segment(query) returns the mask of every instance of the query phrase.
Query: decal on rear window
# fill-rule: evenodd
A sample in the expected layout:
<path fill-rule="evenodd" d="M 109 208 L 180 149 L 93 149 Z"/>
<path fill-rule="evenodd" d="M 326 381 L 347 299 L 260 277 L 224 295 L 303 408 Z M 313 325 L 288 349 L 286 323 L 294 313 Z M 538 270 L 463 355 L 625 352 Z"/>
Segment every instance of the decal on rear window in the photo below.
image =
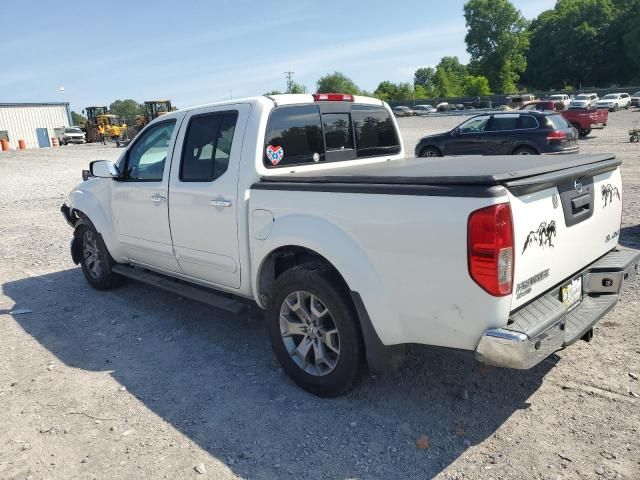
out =
<path fill-rule="evenodd" d="M 284 157 L 284 149 L 280 146 L 276 146 L 268 145 L 266 148 L 266 155 L 272 164 L 272 165 L 277 166 Z"/>

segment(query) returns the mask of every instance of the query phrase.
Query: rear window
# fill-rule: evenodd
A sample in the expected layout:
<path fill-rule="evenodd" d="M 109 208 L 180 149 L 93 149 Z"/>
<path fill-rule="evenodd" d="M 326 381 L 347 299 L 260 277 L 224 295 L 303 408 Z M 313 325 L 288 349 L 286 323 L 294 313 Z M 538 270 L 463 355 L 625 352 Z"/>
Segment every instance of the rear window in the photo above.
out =
<path fill-rule="evenodd" d="M 393 121 L 388 111 L 381 107 L 362 105 L 350 105 L 351 113 L 321 113 L 318 105 L 302 105 L 278 108 L 272 112 L 267 127 L 263 160 L 264 165 L 269 168 L 308 164 L 318 162 L 344 161 L 356 158 L 400 153 L 400 142 Z"/>
<path fill-rule="evenodd" d="M 554 129 L 560 130 L 561 129 L 568 129 L 569 125 L 565 118 L 560 115 L 547 115 L 547 122 L 548 126 Z"/>
<path fill-rule="evenodd" d="M 517 126 L 519 115 L 504 115 L 502 116 L 494 116 L 489 124 L 488 131 L 496 131 L 513 130 L 517 129 Z"/>
<path fill-rule="evenodd" d="M 357 157 L 366 157 L 390 154 L 396 154 L 400 152 L 400 142 L 392 119 L 388 111 L 384 108 L 364 105 L 353 105 L 351 115 L 355 130 Z"/>

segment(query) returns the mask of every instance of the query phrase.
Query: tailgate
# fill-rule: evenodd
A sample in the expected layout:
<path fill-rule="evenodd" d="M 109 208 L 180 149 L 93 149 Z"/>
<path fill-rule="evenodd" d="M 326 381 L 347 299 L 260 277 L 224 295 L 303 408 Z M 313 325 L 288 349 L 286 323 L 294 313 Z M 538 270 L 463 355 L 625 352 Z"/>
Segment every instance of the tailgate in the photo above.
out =
<path fill-rule="evenodd" d="M 509 188 L 514 227 L 515 259 L 512 310 L 529 302 L 553 287 L 571 281 L 574 274 L 604 255 L 618 244 L 622 207 L 622 189 L 620 172 L 617 168 L 603 172 L 594 172 L 559 181 L 557 185 L 526 189 Z"/>

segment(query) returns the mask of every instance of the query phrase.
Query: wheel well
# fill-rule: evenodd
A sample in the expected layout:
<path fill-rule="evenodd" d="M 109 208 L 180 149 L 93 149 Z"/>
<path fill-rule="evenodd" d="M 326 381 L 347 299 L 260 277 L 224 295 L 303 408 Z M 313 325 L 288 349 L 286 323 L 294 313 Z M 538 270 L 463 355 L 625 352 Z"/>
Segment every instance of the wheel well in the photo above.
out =
<path fill-rule="evenodd" d="M 270 253 L 263 263 L 258 276 L 257 285 L 259 299 L 261 304 L 265 307 L 268 305 L 270 290 L 275 280 L 284 272 L 296 266 L 308 263 L 322 263 L 328 268 L 336 272 L 348 294 L 349 292 L 348 285 L 342 276 L 338 271 L 325 257 L 310 249 L 298 246 L 283 246 Z"/>
<path fill-rule="evenodd" d="M 519 150 L 525 149 L 528 150 L 535 152 L 537 153 L 535 154 L 539 154 L 539 152 L 536 148 L 531 146 L 531 145 L 526 144 L 522 144 L 520 145 L 519 145 L 513 149 L 512 154 L 514 154 Z"/>

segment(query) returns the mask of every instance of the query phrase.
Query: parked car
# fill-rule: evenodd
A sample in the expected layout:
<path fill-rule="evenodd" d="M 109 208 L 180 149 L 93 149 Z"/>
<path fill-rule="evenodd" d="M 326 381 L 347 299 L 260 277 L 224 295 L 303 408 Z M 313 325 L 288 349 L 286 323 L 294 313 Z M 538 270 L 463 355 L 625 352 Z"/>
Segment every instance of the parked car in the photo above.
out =
<path fill-rule="evenodd" d="M 431 105 L 426 104 L 424 105 L 415 105 L 412 109 L 414 110 L 415 114 L 415 115 L 422 116 L 437 112 L 437 109 Z"/>
<path fill-rule="evenodd" d="M 412 109 L 406 106 L 395 106 L 397 107 L 393 107 L 393 112 L 396 117 L 402 117 L 415 116 L 416 112 Z"/>
<path fill-rule="evenodd" d="M 608 94 L 601 98 L 597 103 L 597 108 L 605 108 L 613 112 L 617 111 L 621 108 L 628 109 L 630 105 L 631 101 L 631 96 L 627 93 L 611 93 L 613 94 Z"/>
<path fill-rule="evenodd" d="M 80 144 L 86 143 L 86 138 L 85 134 L 80 127 L 74 127 L 67 127 L 61 132 L 61 136 L 57 139 L 61 145 L 66 145 L 71 143 Z"/>
<path fill-rule="evenodd" d="M 550 100 L 542 100 L 529 103 L 519 108 L 519 110 L 523 110 L 528 111 L 532 110 L 539 111 L 557 111 L 563 109 L 564 105 L 562 102 L 558 102 Z"/>
<path fill-rule="evenodd" d="M 407 344 L 435 345 L 474 352 L 479 361 L 504 367 L 527 369 L 586 335 L 590 339 L 593 325 L 617 304 L 622 289 L 634 280 L 639 257 L 637 250 L 616 251 L 622 209 L 620 163 L 613 155 L 506 159 L 501 157 L 405 159 L 403 144 L 389 106 L 379 100 L 342 94 L 301 94 L 233 100 L 171 112 L 148 123 L 115 162 L 95 161 L 90 164 L 91 177 L 75 187 L 61 210 L 72 229 L 71 256 L 91 286 L 99 290 L 112 289 L 127 277 L 238 313 L 250 298 L 266 311 L 266 330 L 283 369 L 297 384 L 317 395 L 332 396 L 348 391 L 360 375 L 366 360 L 371 371 L 379 373 L 405 355 Z M 79 291 L 68 291 L 80 301 L 90 302 L 92 298 Z"/>
<path fill-rule="evenodd" d="M 598 95 L 595 93 L 587 93 L 583 94 L 579 94 L 572 100 L 570 104 L 570 108 L 577 108 L 581 109 L 596 108 L 597 103 L 599 99 Z"/>
<path fill-rule="evenodd" d="M 565 94 L 553 94 L 555 95 L 550 95 L 548 100 L 555 102 L 560 102 L 564 105 L 564 109 L 568 109 L 571 103 L 571 99 L 569 95 Z"/>
<path fill-rule="evenodd" d="M 639 91 L 637 92 L 636 92 L 632 95 L 631 96 L 630 106 L 640 107 L 640 91 Z"/>
<path fill-rule="evenodd" d="M 593 128 L 598 127 L 604 128 L 607 124 L 609 111 L 605 108 L 599 108 L 597 109 L 571 109 L 561 112 L 563 116 L 572 126 L 578 130 L 580 137 L 584 137 L 590 134 Z"/>
<path fill-rule="evenodd" d="M 530 103 L 538 101 L 539 99 L 536 95 L 530 94 L 522 94 L 524 95 L 512 96 L 508 96 L 506 100 L 507 100 L 507 105 L 513 109 L 518 109 Z"/>
<path fill-rule="evenodd" d="M 550 153 L 577 153 L 579 150 L 577 133 L 560 114 L 552 112 L 520 111 L 512 113 L 490 113 L 478 115 L 464 122 L 449 132 L 423 137 L 415 147 L 415 155 L 419 157 L 429 157 L 451 155 L 531 155 Z"/>

